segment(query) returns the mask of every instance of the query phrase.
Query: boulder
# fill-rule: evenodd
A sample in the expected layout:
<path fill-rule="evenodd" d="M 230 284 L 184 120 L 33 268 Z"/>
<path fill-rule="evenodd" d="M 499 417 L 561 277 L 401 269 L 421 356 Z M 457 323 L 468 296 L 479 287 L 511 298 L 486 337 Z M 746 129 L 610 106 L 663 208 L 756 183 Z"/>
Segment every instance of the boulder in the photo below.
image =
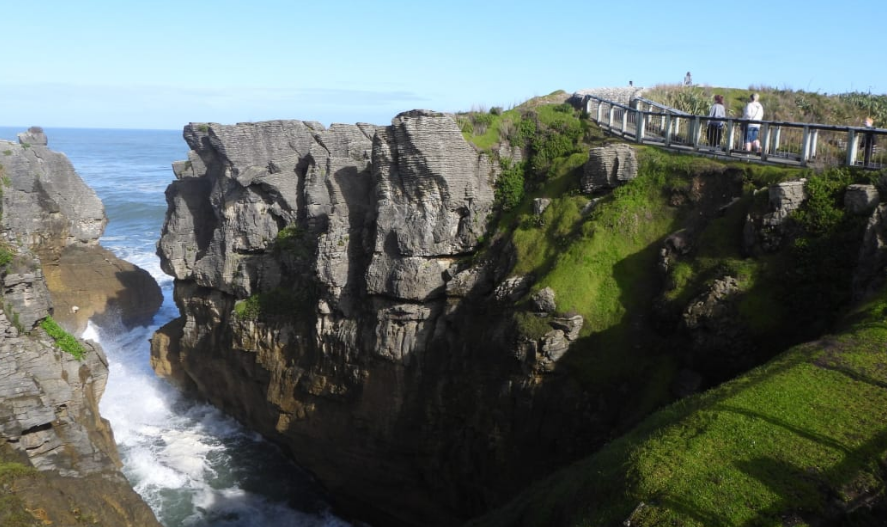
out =
<path fill-rule="evenodd" d="M 551 203 L 551 199 L 547 198 L 535 198 L 533 202 L 533 211 L 536 216 L 541 216 L 543 213 Z"/>
<path fill-rule="evenodd" d="M 17 137 L 20 144 L 32 146 L 47 146 L 48 142 L 48 139 L 42 128 L 37 126 L 30 127 L 26 132 L 17 134 Z"/>
<path fill-rule="evenodd" d="M 556 310 L 555 293 L 550 287 L 545 287 L 534 294 L 531 298 L 531 304 L 534 311 L 542 313 L 551 313 Z"/>
<path fill-rule="evenodd" d="M 568 315 L 551 318 L 550 325 L 556 329 L 562 330 L 566 339 L 569 341 L 573 341 L 578 338 L 584 323 L 584 318 L 580 315 L 576 314 L 574 315 Z"/>
<path fill-rule="evenodd" d="M 637 176 L 638 165 L 634 149 L 629 145 L 621 143 L 592 148 L 589 153 L 589 158 L 584 167 L 584 171 L 581 183 L 581 190 L 585 193 L 591 193 L 607 189 L 612 189 L 633 179 Z"/>

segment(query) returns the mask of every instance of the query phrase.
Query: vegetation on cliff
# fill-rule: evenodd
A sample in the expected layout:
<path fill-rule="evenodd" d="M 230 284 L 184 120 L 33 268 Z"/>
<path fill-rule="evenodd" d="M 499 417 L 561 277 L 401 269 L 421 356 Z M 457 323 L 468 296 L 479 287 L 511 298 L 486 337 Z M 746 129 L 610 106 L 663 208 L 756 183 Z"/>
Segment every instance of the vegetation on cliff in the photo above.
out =
<path fill-rule="evenodd" d="M 621 430 L 674 398 L 679 373 L 688 367 L 704 373 L 703 388 L 717 384 L 777 356 L 769 362 L 709 392 L 684 399 L 652 415 L 624 437 L 525 493 L 504 509 L 480 521 L 476 525 L 616 525 L 630 519 L 632 525 L 741 525 L 787 521 L 798 524 L 818 518 L 851 517 L 864 521 L 885 491 L 883 463 L 887 455 L 883 424 L 887 381 L 883 367 L 887 329 L 883 315 L 887 302 L 879 299 L 843 318 L 851 304 L 851 282 L 867 218 L 844 211 L 844 191 L 850 183 L 878 183 L 883 174 L 846 169 L 814 171 L 730 163 L 638 147 L 638 177 L 606 195 L 582 195 L 578 188 L 589 147 L 609 142 L 590 126 L 580 135 L 564 135 L 565 148 L 527 172 L 520 192 L 510 189 L 491 239 L 513 249 L 513 274 L 534 276 L 533 292 L 548 287 L 556 293 L 558 312 L 580 313 L 585 321 L 581 335 L 561 361 L 562 371 L 579 379 L 589 393 L 623 387 Z M 728 276 L 737 286 L 735 324 L 741 336 L 742 357 L 693 350 L 681 318 L 689 304 Z M 751 252 L 743 240 L 749 218 L 766 211 L 769 185 L 806 178 L 806 201 L 784 221 L 785 238 L 778 250 Z M 522 335 L 539 339 L 550 327 L 521 302 L 514 317 Z M 691 247 L 663 270 L 661 249 L 675 232 L 692 238 Z M 537 117 L 546 111 L 537 107 L 530 114 L 517 108 L 493 117 L 490 128 L 510 112 L 535 121 L 535 132 L 557 130 Z M 532 136 L 525 141 L 526 167 L 534 167 L 540 142 Z M 551 200 L 542 214 L 534 212 L 534 198 Z"/>
<path fill-rule="evenodd" d="M 79 359 L 83 359 L 86 353 L 85 349 L 76 338 L 59 326 L 51 316 L 41 321 L 40 325 L 49 336 L 53 338 L 58 346 L 64 351 Z"/>
<path fill-rule="evenodd" d="M 887 96 L 862 92 L 854 92 L 839 94 L 829 94 L 763 86 L 754 86 L 744 89 L 702 86 L 658 85 L 644 92 L 645 97 L 695 115 L 707 115 L 715 94 L 723 95 L 728 116 L 740 117 L 751 93 L 759 93 L 765 108 L 766 119 L 776 121 L 805 122 L 840 125 L 863 126 L 865 117 L 872 117 L 878 127 L 887 127 Z"/>

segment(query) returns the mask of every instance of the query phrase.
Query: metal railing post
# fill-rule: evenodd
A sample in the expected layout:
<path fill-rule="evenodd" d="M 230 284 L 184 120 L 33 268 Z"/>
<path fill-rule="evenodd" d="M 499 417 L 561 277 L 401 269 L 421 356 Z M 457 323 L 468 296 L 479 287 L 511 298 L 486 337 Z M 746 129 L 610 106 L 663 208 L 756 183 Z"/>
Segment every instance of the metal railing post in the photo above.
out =
<path fill-rule="evenodd" d="M 669 147 L 671 143 L 671 129 L 672 121 L 670 112 L 665 114 L 664 137 L 664 144 Z"/>
<path fill-rule="evenodd" d="M 596 120 L 599 124 L 602 120 L 602 101 L 598 101 L 597 109 L 596 114 L 597 115 Z"/>
<path fill-rule="evenodd" d="M 625 136 L 627 131 L 628 117 L 628 111 L 627 109 L 623 109 L 622 116 L 621 131 L 623 136 Z"/>
<path fill-rule="evenodd" d="M 733 147 L 735 136 L 734 124 L 732 118 L 726 122 L 727 130 L 727 142 L 725 148 L 725 152 L 728 156 L 733 149 Z"/>
<path fill-rule="evenodd" d="M 848 130 L 847 149 L 847 153 L 846 166 L 853 166 L 855 163 L 857 155 L 857 144 L 856 131 L 852 129 Z"/>
<path fill-rule="evenodd" d="M 612 131 L 613 126 L 615 107 L 611 104 L 608 113 L 608 126 Z"/>
<path fill-rule="evenodd" d="M 638 110 L 637 111 L 636 139 L 637 143 L 642 143 L 644 139 L 646 122 L 644 111 Z"/>
<path fill-rule="evenodd" d="M 773 151 L 778 151 L 780 146 L 781 134 L 781 126 L 776 126 L 773 142 Z"/>
<path fill-rule="evenodd" d="M 770 142 L 770 135 L 771 137 L 770 127 L 768 124 L 764 123 L 761 131 L 763 135 L 761 142 L 761 160 L 766 162 L 768 154 L 768 149 Z"/>
<path fill-rule="evenodd" d="M 699 150 L 700 132 L 700 116 L 695 116 L 691 126 L 692 140 L 692 145 L 694 150 Z"/>
<path fill-rule="evenodd" d="M 811 139 L 810 148 L 808 154 L 808 159 L 815 159 L 818 145 L 818 135 L 819 129 L 814 128 L 811 132 Z"/>
<path fill-rule="evenodd" d="M 804 126 L 803 129 L 802 141 L 801 156 L 801 166 L 806 167 L 809 156 L 810 140 L 810 131 L 809 126 Z"/>

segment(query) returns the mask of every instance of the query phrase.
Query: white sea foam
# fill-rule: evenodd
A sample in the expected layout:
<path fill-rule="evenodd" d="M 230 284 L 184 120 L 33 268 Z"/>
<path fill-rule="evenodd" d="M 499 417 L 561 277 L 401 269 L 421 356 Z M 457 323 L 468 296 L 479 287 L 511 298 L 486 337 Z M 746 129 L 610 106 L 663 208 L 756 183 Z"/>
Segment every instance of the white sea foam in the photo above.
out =
<path fill-rule="evenodd" d="M 174 178 L 169 166 L 172 160 L 184 158 L 187 149 L 177 132 L 59 130 L 51 130 L 53 145 L 67 153 L 79 174 L 99 195 L 112 218 L 100 243 L 118 256 L 148 271 L 162 287 L 165 299 L 152 327 L 124 330 L 119 327 L 97 327 L 90 323 L 82 337 L 101 343 L 109 359 L 110 376 L 100 407 L 103 416 L 111 422 L 124 464 L 124 473 L 166 527 L 341 527 L 349 525 L 327 512 L 310 480 L 292 477 L 299 472 L 276 453 L 276 449 L 212 406 L 188 400 L 168 384 L 156 377 L 150 367 L 148 339 L 158 327 L 179 315 L 171 296 L 173 279 L 161 271 L 154 244 L 159 237 L 165 209 L 163 191 Z M 120 185 L 120 174 L 127 174 L 127 185 Z"/>

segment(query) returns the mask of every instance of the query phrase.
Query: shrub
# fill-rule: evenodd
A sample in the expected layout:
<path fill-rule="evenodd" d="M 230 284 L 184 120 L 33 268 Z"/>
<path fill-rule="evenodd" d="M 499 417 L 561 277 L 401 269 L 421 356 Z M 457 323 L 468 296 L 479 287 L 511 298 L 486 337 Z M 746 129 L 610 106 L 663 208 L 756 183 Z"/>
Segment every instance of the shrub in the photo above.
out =
<path fill-rule="evenodd" d="M 234 314 L 236 318 L 243 320 L 266 320 L 270 318 L 294 318 L 300 316 L 310 315 L 316 305 L 314 287 L 302 287 L 295 289 L 281 287 L 265 292 L 255 294 L 244 300 L 238 301 L 234 307 Z"/>
<path fill-rule="evenodd" d="M 495 196 L 496 201 L 503 211 L 507 211 L 517 206 L 522 200 L 524 196 L 525 172 L 525 163 L 515 163 L 508 159 L 501 159 L 500 164 L 502 171 L 496 183 Z"/>
<path fill-rule="evenodd" d="M 59 348 L 75 357 L 79 360 L 83 359 L 86 353 L 86 350 L 75 337 L 68 333 L 57 324 L 52 317 L 46 317 L 40 324 L 46 333 L 54 339 Z"/>
<path fill-rule="evenodd" d="M 490 109 L 490 114 L 496 116 L 501 115 L 503 111 L 503 108 L 499 106 L 495 106 Z"/>

